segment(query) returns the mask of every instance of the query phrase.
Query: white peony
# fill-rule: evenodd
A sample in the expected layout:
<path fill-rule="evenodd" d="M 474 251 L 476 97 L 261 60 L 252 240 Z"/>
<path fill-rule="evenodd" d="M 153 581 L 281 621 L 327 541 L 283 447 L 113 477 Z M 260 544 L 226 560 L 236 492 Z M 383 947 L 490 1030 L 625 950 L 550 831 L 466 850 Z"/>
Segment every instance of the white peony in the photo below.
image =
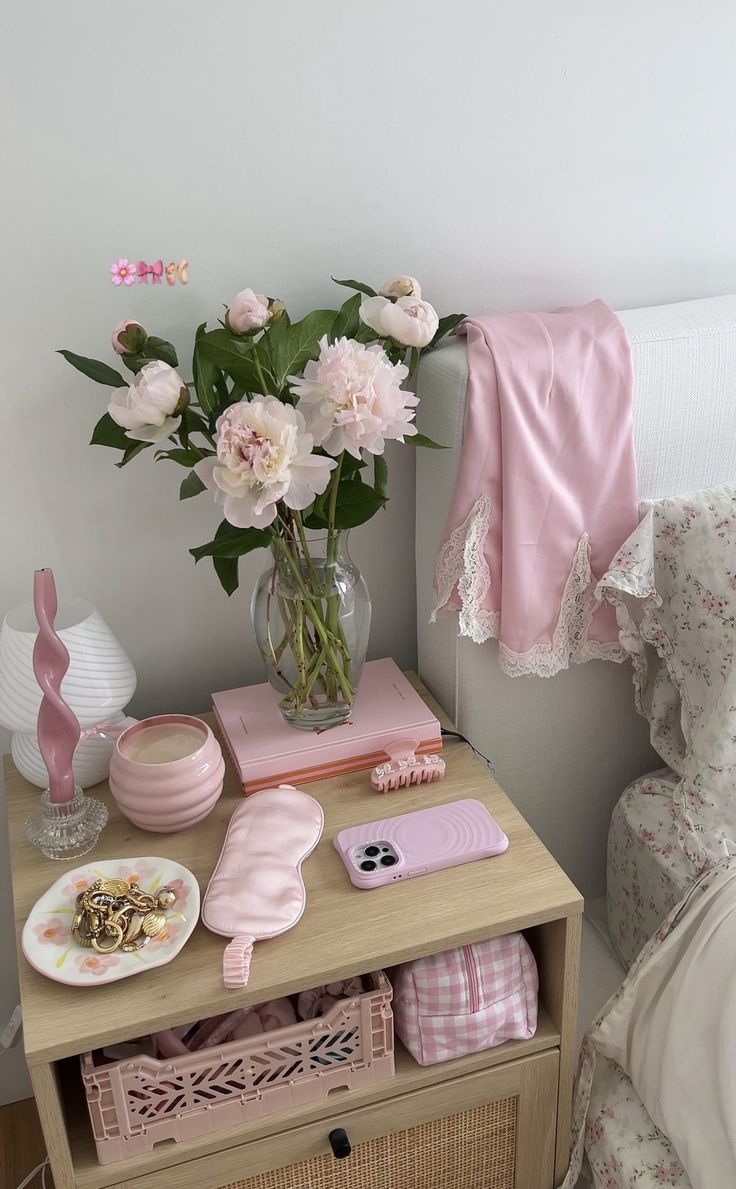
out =
<path fill-rule="evenodd" d="M 345 450 L 358 459 L 362 449 L 374 454 L 383 454 L 386 439 L 402 440 L 418 432 L 412 422 L 418 400 L 412 393 L 401 390 L 401 382 L 409 375 L 405 364 L 392 364 L 379 344 L 366 346 L 345 337 L 330 345 L 326 336 L 321 339 L 319 360 L 307 363 L 303 377 L 288 376 L 292 392 L 299 400 L 299 408 L 316 443 L 335 457 Z"/>
<path fill-rule="evenodd" d="M 226 323 L 229 329 L 237 334 L 252 334 L 264 328 L 270 319 L 270 314 L 267 296 L 256 294 L 252 289 L 248 288 L 236 294 L 226 312 Z"/>
<path fill-rule="evenodd" d="M 413 297 L 402 297 L 394 302 L 383 296 L 367 297 L 360 306 L 360 317 L 363 322 L 381 336 L 390 337 L 400 344 L 411 347 L 420 348 L 427 346 L 434 336 L 439 326 L 439 318 L 435 310 L 429 303 Z"/>
<path fill-rule="evenodd" d="M 116 389 L 108 406 L 108 411 L 113 420 L 127 431 L 129 437 L 137 440 L 154 442 L 167 438 L 180 427 L 181 417 L 174 415 L 188 404 L 188 390 L 175 369 L 161 361 L 153 361 L 144 365 L 127 389 L 120 388 Z"/>
<path fill-rule="evenodd" d="M 327 488 L 336 461 L 313 453 L 313 437 L 305 428 L 305 419 L 299 411 L 271 396 L 238 402 L 226 409 L 217 422 L 217 454 L 196 464 L 194 469 L 203 483 L 215 493 L 216 502 L 223 506 L 225 519 L 238 528 L 266 528 L 277 516 L 277 502 L 281 500 L 291 509 L 302 510 Z"/>
<path fill-rule="evenodd" d="M 409 275 L 400 275 L 388 282 L 381 288 L 380 292 L 384 297 L 395 299 L 403 297 L 413 297 L 417 299 L 421 299 L 421 286 L 417 279 Z"/>

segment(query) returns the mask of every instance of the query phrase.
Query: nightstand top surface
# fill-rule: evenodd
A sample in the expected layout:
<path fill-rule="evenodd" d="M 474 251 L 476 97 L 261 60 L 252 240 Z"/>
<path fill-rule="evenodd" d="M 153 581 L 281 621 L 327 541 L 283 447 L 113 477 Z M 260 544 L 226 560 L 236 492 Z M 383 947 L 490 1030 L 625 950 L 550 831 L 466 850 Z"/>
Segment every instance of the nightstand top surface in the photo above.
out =
<path fill-rule="evenodd" d="M 367 771 L 311 783 L 305 788 L 324 805 L 325 827 L 321 842 L 303 866 L 308 906 L 299 924 L 282 936 L 255 944 L 248 988 L 227 992 L 222 983 L 222 955 L 226 941 L 199 924 L 182 952 L 171 964 L 107 986 L 79 989 L 52 982 L 33 970 L 18 950 L 26 1053 L 30 1065 L 52 1061 L 97 1047 L 375 969 L 581 912 L 582 897 L 471 749 L 459 740 L 447 739 L 444 753 L 448 770 L 444 780 L 383 796 L 372 793 Z M 332 843 L 335 834 L 348 826 L 470 797 L 483 801 L 511 841 L 505 854 L 370 891 L 354 889 Z M 151 834 L 135 828 L 118 812 L 105 783 L 89 793 L 107 802 L 111 818 L 92 856 L 103 860 L 154 854 L 175 859 L 193 871 L 204 893 L 222 846 L 228 820 L 242 798 L 239 782 L 229 761 L 223 794 L 212 813 L 198 826 L 179 834 Z M 23 824 L 39 795 L 4 758 L 10 850 L 17 938 L 35 901 L 71 865 L 48 861 L 24 839 Z M 446 726 L 447 720 L 420 682 L 409 677 Z"/>

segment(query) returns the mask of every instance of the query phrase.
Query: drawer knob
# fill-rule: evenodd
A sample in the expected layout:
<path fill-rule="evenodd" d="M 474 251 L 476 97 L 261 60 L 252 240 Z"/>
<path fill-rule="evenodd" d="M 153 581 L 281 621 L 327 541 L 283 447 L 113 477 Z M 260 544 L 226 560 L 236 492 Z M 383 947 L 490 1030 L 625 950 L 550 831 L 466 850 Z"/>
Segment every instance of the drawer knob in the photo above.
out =
<path fill-rule="evenodd" d="M 341 1128 L 336 1128 L 329 1133 L 328 1137 L 332 1150 L 333 1154 L 336 1159 L 344 1159 L 350 1156 L 351 1152 L 351 1145 L 349 1139 L 345 1130 Z"/>

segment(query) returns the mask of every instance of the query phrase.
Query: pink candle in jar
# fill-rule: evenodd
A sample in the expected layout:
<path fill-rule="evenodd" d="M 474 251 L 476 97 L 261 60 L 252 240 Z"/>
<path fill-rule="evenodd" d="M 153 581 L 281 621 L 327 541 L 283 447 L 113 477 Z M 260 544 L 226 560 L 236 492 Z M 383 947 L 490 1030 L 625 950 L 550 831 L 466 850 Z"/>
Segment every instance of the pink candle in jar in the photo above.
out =
<path fill-rule="evenodd" d="M 200 719 L 186 715 L 160 715 L 136 723 L 121 734 L 116 742 L 110 766 L 110 789 L 121 812 L 141 829 L 164 833 L 182 830 L 202 820 L 214 806 L 222 790 L 225 766 L 220 746 L 208 725 Z"/>

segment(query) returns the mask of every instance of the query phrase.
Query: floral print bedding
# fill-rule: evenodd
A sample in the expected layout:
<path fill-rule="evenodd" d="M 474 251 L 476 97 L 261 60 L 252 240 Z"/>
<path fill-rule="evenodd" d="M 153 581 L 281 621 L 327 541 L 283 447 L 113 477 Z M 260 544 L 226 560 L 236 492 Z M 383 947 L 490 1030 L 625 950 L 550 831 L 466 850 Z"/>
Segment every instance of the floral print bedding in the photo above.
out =
<path fill-rule="evenodd" d="M 633 661 L 636 708 L 649 720 L 652 743 L 672 773 L 657 773 L 627 790 L 617 810 L 619 830 L 609 855 L 612 931 L 627 965 L 634 965 L 625 983 L 630 989 L 666 967 L 660 947 L 695 896 L 695 900 L 736 853 L 736 577 L 736 487 L 726 486 L 657 502 L 617 554 L 596 593 L 615 607 L 621 643 Z M 669 1141 L 655 1128 L 626 1072 L 595 1050 L 608 1029 L 607 1047 L 629 1066 L 632 1055 L 613 1023 L 623 991 L 621 987 L 602 1011 L 583 1043 L 576 1096 L 573 1160 L 563 1189 L 571 1189 L 579 1172 L 584 1144 L 595 1186 L 616 1189 L 663 1186 L 689 1187 L 690 1181 Z M 647 942 L 646 935 L 672 895 L 679 902 Z M 680 1106 L 690 1087 L 667 1086 Z M 654 855 L 655 863 L 636 863 L 636 850 Z M 644 888 L 639 869 L 646 865 L 653 874 Z M 716 1033 L 723 1020 L 714 1018 L 703 1031 Z M 684 1130 L 686 1147 L 701 1135 Z M 723 953 L 724 972 L 736 957 Z M 632 956 L 642 940 L 646 943 L 635 961 Z"/>
<path fill-rule="evenodd" d="M 630 1080 L 617 1064 L 604 1056 L 598 1056 L 588 1111 L 585 1143 L 589 1177 L 595 1189 L 662 1189 L 668 1187 L 691 1189 L 691 1183 L 669 1141 L 653 1123 L 635 1091 Z"/>
<path fill-rule="evenodd" d="M 680 780 L 673 793 L 674 818 L 681 849 L 696 871 L 703 871 L 736 850 L 736 799 L 732 794 L 736 773 L 736 486 L 722 486 L 695 493 L 686 498 L 657 501 L 618 553 L 596 591 L 616 608 L 621 642 L 633 661 L 637 707 L 650 723 L 651 743 Z"/>
<path fill-rule="evenodd" d="M 674 808 L 673 795 L 679 779 L 670 769 L 665 768 L 633 782 L 623 793 L 612 814 L 608 837 L 607 886 L 608 930 L 613 946 L 626 969 L 630 968 L 640 951 L 681 897 L 695 873 L 693 865 L 685 856 L 679 844 Z"/>

